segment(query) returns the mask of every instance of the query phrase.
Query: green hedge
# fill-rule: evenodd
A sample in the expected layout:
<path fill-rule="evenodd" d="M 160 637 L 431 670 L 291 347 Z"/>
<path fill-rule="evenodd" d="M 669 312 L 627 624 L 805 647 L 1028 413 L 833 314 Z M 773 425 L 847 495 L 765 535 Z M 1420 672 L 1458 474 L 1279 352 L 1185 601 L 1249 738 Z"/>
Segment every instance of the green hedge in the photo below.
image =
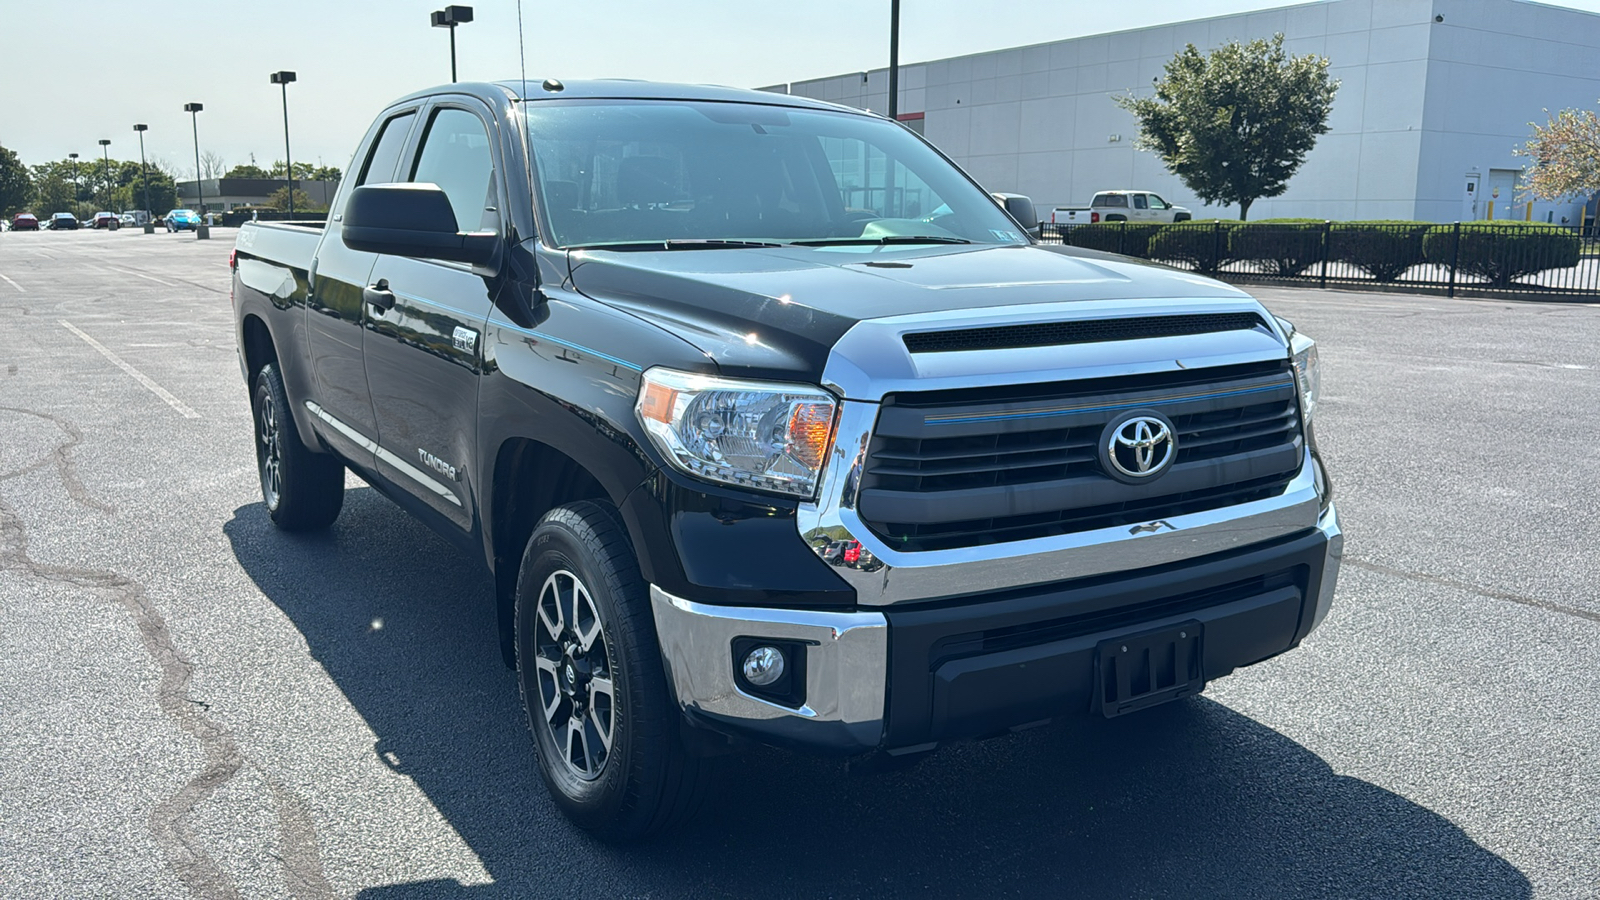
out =
<path fill-rule="evenodd" d="M 1197 271 L 1214 272 L 1230 258 L 1229 244 L 1232 230 L 1241 224 L 1238 220 L 1198 220 L 1162 226 L 1151 237 L 1148 244 L 1148 258 L 1185 264 Z"/>
<path fill-rule="evenodd" d="M 1078 225 L 1065 230 L 1064 242 L 1074 246 L 1139 257 L 1148 257 L 1148 246 L 1151 236 L 1163 226 L 1117 222 Z"/>
<path fill-rule="evenodd" d="M 1481 277 L 1496 286 L 1506 286 L 1518 278 L 1551 269 L 1574 267 L 1578 264 L 1581 254 L 1579 237 L 1565 227 L 1544 223 L 1495 222 L 1461 225 L 1459 252 L 1455 244 L 1455 225 L 1429 227 L 1423 239 L 1423 257 L 1427 262 L 1447 266 L 1455 261 L 1460 272 Z"/>
<path fill-rule="evenodd" d="M 1232 228 L 1229 237 L 1229 254 L 1234 259 L 1254 262 L 1263 272 L 1281 276 L 1295 276 L 1322 258 L 1323 220 L 1303 218 L 1281 218 L 1239 223 Z"/>
<path fill-rule="evenodd" d="M 1333 224 L 1329 239 L 1329 260 L 1347 263 L 1361 270 L 1377 281 L 1391 282 L 1397 279 L 1412 266 L 1423 262 L 1423 237 L 1435 223 L 1400 220 L 1373 220 Z"/>

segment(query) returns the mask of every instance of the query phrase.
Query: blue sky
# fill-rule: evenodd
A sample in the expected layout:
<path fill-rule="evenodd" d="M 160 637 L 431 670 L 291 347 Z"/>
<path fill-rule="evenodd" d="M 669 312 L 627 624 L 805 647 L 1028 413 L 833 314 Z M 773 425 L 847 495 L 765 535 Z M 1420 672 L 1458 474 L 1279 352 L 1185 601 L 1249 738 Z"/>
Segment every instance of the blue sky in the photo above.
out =
<path fill-rule="evenodd" d="M 0 142 L 32 163 L 76 153 L 97 156 L 99 138 L 110 138 L 113 158 L 137 159 L 136 122 L 148 123 L 147 152 L 182 170 L 193 168 L 193 143 L 185 101 L 204 103 L 199 122 L 201 148 L 220 154 L 228 164 L 282 158 L 281 94 L 268 75 L 279 69 L 295 70 L 300 80 L 288 88 L 294 158 L 343 167 L 373 115 L 393 98 L 449 79 L 448 34 L 428 26 L 428 13 L 445 5 L 435 0 L 142 0 L 0 0 Z M 886 66 L 889 0 L 565 0 L 523 0 L 529 78 L 623 77 L 754 86 Z M 901 60 L 911 62 L 1170 22 L 1290 5 L 1281 0 L 902 0 Z M 458 29 L 458 68 L 462 80 L 497 80 L 518 75 L 516 0 L 477 0 L 475 21 Z M 1600 12 L 1600 0 L 1562 0 L 1558 5 Z"/>

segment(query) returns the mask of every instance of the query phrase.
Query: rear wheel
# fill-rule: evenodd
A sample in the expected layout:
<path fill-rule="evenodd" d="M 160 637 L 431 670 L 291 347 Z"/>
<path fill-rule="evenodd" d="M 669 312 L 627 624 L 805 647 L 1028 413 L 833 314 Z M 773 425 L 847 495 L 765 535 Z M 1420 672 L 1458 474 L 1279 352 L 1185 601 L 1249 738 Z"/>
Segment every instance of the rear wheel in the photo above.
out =
<path fill-rule="evenodd" d="M 338 517 L 344 498 L 344 467 L 336 457 L 311 451 L 301 439 L 290 410 L 282 380 L 274 362 L 263 366 L 255 378 L 252 398 L 258 467 L 264 502 L 270 517 L 276 526 L 287 531 L 307 531 L 325 528 Z"/>
<path fill-rule="evenodd" d="M 701 799 L 702 761 L 686 753 L 679 730 L 680 718 L 665 679 L 646 589 L 627 537 L 612 507 L 587 501 L 556 508 L 546 515 L 530 537 L 520 568 L 515 599 L 517 671 L 528 725 L 533 734 L 540 772 L 552 798 L 572 822 L 606 840 L 623 841 L 640 839 L 669 827 L 691 814 Z"/>

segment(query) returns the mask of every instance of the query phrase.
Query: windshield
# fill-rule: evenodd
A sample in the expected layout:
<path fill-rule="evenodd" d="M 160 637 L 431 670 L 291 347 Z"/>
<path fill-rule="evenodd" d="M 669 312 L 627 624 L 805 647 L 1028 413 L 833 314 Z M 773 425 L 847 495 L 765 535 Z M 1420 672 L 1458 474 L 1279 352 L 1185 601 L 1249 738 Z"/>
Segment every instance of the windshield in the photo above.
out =
<path fill-rule="evenodd" d="M 939 243 L 1026 244 L 1018 226 L 981 190 L 908 130 L 885 120 L 860 115 L 747 104 L 615 100 L 524 103 L 549 242 L 562 247 L 680 243 L 699 247 L 786 243 L 916 243 L 920 237 Z"/>

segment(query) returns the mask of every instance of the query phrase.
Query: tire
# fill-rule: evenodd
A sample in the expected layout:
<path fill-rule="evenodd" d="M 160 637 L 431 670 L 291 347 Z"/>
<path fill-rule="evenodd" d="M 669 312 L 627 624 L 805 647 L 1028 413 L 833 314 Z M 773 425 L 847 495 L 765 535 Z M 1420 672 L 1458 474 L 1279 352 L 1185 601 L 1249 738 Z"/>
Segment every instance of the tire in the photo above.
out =
<path fill-rule="evenodd" d="M 611 506 L 585 501 L 556 508 L 544 516 L 529 539 L 518 574 L 515 603 L 517 673 L 528 727 L 533 735 L 539 770 L 554 802 L 573 823 L 606 841 L 627 842 L 651 836 L 692 816 L 703 797 L 704 761 L 687 753 L 680 732 L 680 716 L 666 682 L 646 589 L 626 533 Z"/>
<path fill-rule="evenodd" d="M 341 511 L 344 498 L 344 466 L 336 457 L 310 450 L 301 439 L 292 415 L 281 376 L 274 361 L 263 366 L 255 378 L 252 399 L 256 453 L 264 501 L 270 518 L 278 528 L 293 532 L 321 530 L 331 525 Z"/>

